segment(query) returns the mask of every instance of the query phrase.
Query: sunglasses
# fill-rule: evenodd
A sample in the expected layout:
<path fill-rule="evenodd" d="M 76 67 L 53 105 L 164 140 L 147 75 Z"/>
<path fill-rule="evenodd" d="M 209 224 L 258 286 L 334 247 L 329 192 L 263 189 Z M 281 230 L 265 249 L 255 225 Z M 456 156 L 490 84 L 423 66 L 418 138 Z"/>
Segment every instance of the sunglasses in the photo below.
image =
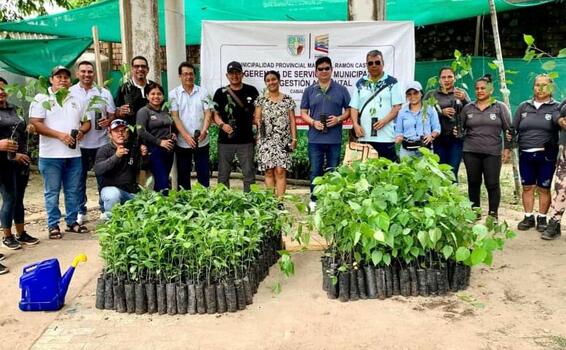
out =
<path fill-rule="evenodd" d="M 135 69 L 145 69 L 149 66 L 145 65 L 133 65 L 132 67 Z"/>
<path fill-rule="evenodd" d="M 319 67 L 318 66 L 317 71 L 330 71 L 331 69 L 331 67 Z"/>
<path fill-rule="evenodd" d="M 379 60 L 375 61 L 369 61 L 367 62 L 367 66 L 372 66 L 377 65 L 375 66 L 379 66 L 383 63 Z"/>

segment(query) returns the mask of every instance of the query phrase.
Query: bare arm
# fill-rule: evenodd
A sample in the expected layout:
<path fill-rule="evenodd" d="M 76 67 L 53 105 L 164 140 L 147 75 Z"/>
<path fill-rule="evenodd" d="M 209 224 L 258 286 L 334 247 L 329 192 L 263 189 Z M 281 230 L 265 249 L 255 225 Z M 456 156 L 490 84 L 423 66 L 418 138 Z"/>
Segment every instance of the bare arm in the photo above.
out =
<path fill-rule="evenodd" d="M 392 121 L 397 117 L 397 115 L 401 108 L 401 107 L 400 103 L 399 105 L 394 105 L 391 109 L 389 113 L 383 118 L 378 120 L 377 122 L 373 124 L 373 128 L 377 130 L 379 130 Z"/>
<path fill-rule="evenodd" d="M 196 145 L 195 141 L 194 140 L 189 134 L 184 127 L 184 126 L 181 120 L 180 120 L 178 111 L 171 111 L 171 115 L 175 125 L 178 131 L 181 136 L 191 147 L 195 147 Z"/>
<path fill-rule="evenodd" d="M 43 136 L 54 138 L 59 140 L 67 145 L 73 145 L 74 141 L 70 134 L 67 134 L 50 128 L 45 125 L 43 118 L 37 118 L 31 117 L 30 122 L 34 127 L 37 133 Z"/>

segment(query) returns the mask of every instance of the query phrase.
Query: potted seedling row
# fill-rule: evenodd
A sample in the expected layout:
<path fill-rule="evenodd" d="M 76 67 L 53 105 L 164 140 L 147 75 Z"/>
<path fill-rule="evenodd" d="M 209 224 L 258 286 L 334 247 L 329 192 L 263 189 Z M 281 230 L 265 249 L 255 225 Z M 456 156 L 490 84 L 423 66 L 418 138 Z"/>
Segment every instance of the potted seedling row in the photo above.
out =
<path fill-rule="evenodd" d="M 477 223 L 477 211 L 472 209 L 470 201 L 453 183 L 453 175 L 448 165 L 438 165 L 438 157 L 422 147 L 423 158 L 411 157 L 404 158 L 400 163 L 393 163 L 385 159 L 375 159 L 342 167 L 315 180 L 315 194 L 317 198 L 317 210 L 313 218 L 313 224 L 327 241 L 328 247 L 321 260 L 323 279 L 323 289 L 330 299 L 345 301 L 363 299 L 384 299 L 394 295 L 413 296 L 441 295 L 468 288 L 470 281 L 471 267 L 483 263 L 491 266 L 494 251 L 503 249 L 504 241 L 515 236 L 505 223 L 498 224 L 488 217 L 485 224 Z"/>
<path fill-rule="evenodd" d="M 249 193 L 236 192 L 220 186 L 208 190 L 196 184 L 191 191 L 170 192 L 168 197 L 151 191 L 142 191 L 132 200 L 113 209 L 111 221 L 98 227 L 101 247 L 101 255 L 105 262 L 105 269 L 97 281 L 96 304 L 97 309 L 115 310 L 121 313 L 195 314 L 235 312 L 253 303 L 253 296 L 282 251 L 281 233 L 290 225 L 286 210 L 280 209 L 278 200 L 271 193 L 255 188 Z"/>

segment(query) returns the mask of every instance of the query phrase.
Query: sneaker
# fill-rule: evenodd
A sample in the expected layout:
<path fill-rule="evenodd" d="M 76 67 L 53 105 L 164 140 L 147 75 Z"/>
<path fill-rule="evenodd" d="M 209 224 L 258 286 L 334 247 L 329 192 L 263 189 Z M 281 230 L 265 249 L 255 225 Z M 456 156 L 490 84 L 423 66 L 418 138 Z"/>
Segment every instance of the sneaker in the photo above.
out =
<path fill-rule="evenodd" d="M 532 215 L 528 217 L 524 215 L 524 219 L 520 222 L 519 221 L 518 227 L 517 225 L 518 230 L 525 231 L 535 227 L 535 219 L 534 215 Z"/>
<path fill-rule="evenodd" d="M 12 250 L 16 250 L 21 248 L 21 244 L 16 239 L 14 235 L 11 235 L 7 237 L 4 237 L 2 241 L 2 245 L 7 248 Z"/>
<path fill-rule="evenodd" d="M 316 209 L 316 202 L 312 201 L 310 201 L 308 206 L 309 208 L 309 212 L 313 214 Z"/>
<path fill-rule="evenodd" d="M 0 275 L 5 274 L 9 272 L 9 269 L 5 266 L 1 264 L 0 265 Z"/>
<path fill-rule="evenodd" d="M 0 254 L 0 261 L 6 260 L 5 259 L 5 255 L 1 253 Z"/>
<path fill-rule="evenodd" d="M 80 214 L 80 212 L 77 216 L 77 220 L 76 221 L 79 225 L 83 225 L 83 224 L 86 220 L 86 214 Z"/>
<path fill-rule="evenodd" d="M 547 226 L 547 220 L 546 216 L 542 217 L 543 216 L 537 216 L 536 229 L 539 232 L 544 232 Z"/>
<path fill-rule="evenodd" d="M 541 235 L 541 239 L 548 240 L 552 240 L 560 237 L 561 235 L 561 228 L 560 221 L 553 218 L 549 221 L 545 230 Z"/>
<path fill-rule="evenodd" d="M 39 244 L 39 239 L 35 238 L 30 235 L 25 231 L 24 231 L 18 236 L 16 236 L 17 241 L 18 241 L 23 244 L 28 245 L 36 245 L 38 242 Z"/>

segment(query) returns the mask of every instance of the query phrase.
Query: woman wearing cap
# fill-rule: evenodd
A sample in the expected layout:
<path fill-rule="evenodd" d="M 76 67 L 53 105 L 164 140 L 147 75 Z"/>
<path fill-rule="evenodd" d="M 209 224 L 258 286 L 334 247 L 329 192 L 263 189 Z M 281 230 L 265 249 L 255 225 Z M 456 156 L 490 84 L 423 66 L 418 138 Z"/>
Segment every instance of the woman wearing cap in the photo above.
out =
<path fill-rule="evenodd" d="M 536 187 L 539 194 L 539 211 L 536 221 L 536 230 L 543 233 L 548 225 L 546 216 L 551 202 L 550 190 L 553 174 L 555 170 L 558 151 L 558 133 L 560 128 L 558 124 L 559 114 L 559 103 L 552 98 L 554 87 L 552 79 L 546 75 L 540 75 L 535 78 L 533 89 L 533 98 L 520 104 L 515 113 L 513 123 L 517 138 L 519 151 L 519 164 L 522 186 L 522 199 L 524 211 L 524 218 L 518 225 L 518 230 L 528 230 L 535 227 L 535 218 L 533 214 Z"/>
<path fill-rule="evenodd" d="M 475 82 L 475 88 L 476 100 L 466 105 L 461 112 L 462 129 L 464 134 L 463 154 L 468 180 L 468 194 L 474 208 L 480 208 L 480 191 L 483 177 L 488 194 L 489 210 L 488 214 L 497 220 L 501 194 L 499 178 L 502 162 L 509 158 L 510 150 L 510 144 L 505 140 L 505 148 L 502 153 L 503 132 L 511 130 L 510 112 L 504 104 L 492 98 L 493 86 L 490 74 L 486 75 Z M 458 128 L 454 127 L 454 134 L 459 134 Z"/>
<path fill-rule="evenodd" d="M 27 139 L 26 122 L 18 117 L 15 106 L 7 103 L 7 95 L 3 87 L 8 82 L 0 76 L 0 193 L 2 200 L 2 207 L 0 211 L 0 222 L 3 229 L 3 236 L 2 245 L 6 248 L 13 250 L 20 249 L 22 244 L 31 245 L 37 244 L 39 240 L 31 236 L 25 231 L 24 222 L 24 207 L 23 200 L 29 177 L 29 169 L 30 159 L 27 154 Z M 0 263 L 0 274 L 8 273 L 8 269 Z M 12 232 L 12 222 L 16 227 L 16 237 Z M 4 260 L 4 255 L 0 253 L 0 260 Z"/>
<path fill-rule="evenodd" d="M 396 143 L 401 143 L 400 154 L 401 158 L 408 156 L 422 156 L 417 148 L 426 147 L 430 148 L 434 139 L 439 135 L 441 129 L 437 113 L 435 109 L 428 106 L 425 112 L 422 102 L 422 87 L 419 82 L 413 81 L 406 87 L 406 98 L 408 103 L 401 108 L 397 117 L 395 127 L 396 139 Z"/>
<path fill-rule="evenodd" d="M 164 100 L 164 89 L 158 84 L 153 82 L 146 85 L 144 91 L 149 103 L 137 112 L 136 121 L 139 128 L 139 135 L 143 143 L 148 146 L 150 154 L 150 167 L 154 180 L 154 191 L 162 191 L 166 195 L 170 189 L 169 176 L 173 162 L 173 151 L 176 139 L 174 124 L 168 110 L 164 110 L 162 107 Z"/>
<path fill-rule="evenodd" d="M 453 135 L 452 130 L 463 107 L 471 101 L 464 90 L 455 87 L 456 80 L 454 72 L 451 67 L 442 67 L 439 72 L 439 89 L 430 91 L 425 95 L 424 100 L 428 100 L 431 95 L 437 100 L 436 108 L 439 115 L 439 119 L 441 127 L 441 133 L 434 141 L 434 149 L 440 158 L 440 163 L 451 165 L 457 182 L 459 168 L 462 158 L 462 152 L 463 142 L 459 135 Z"/>
<path fill-rule="evenodd" d="M 260 136 L 258 142 L 257 149 L 258 169 L 265 172 L 265 183 L 268 188 L 275 188 L 276 195 L 280 196 L 284 195 L 286 188 L 286 179 L 287 171 L 291 166 L 291 153 L 296 147 L 296 143 L 295 104 L 292 98 L 284 94 L 279 91 L 280 81 L 280 74 L 275 71 L 267 71 L 264 76 L 267 91 L 255 101 L 255 113 L 254 117 L 256 125 L 260 125 Z"/>

